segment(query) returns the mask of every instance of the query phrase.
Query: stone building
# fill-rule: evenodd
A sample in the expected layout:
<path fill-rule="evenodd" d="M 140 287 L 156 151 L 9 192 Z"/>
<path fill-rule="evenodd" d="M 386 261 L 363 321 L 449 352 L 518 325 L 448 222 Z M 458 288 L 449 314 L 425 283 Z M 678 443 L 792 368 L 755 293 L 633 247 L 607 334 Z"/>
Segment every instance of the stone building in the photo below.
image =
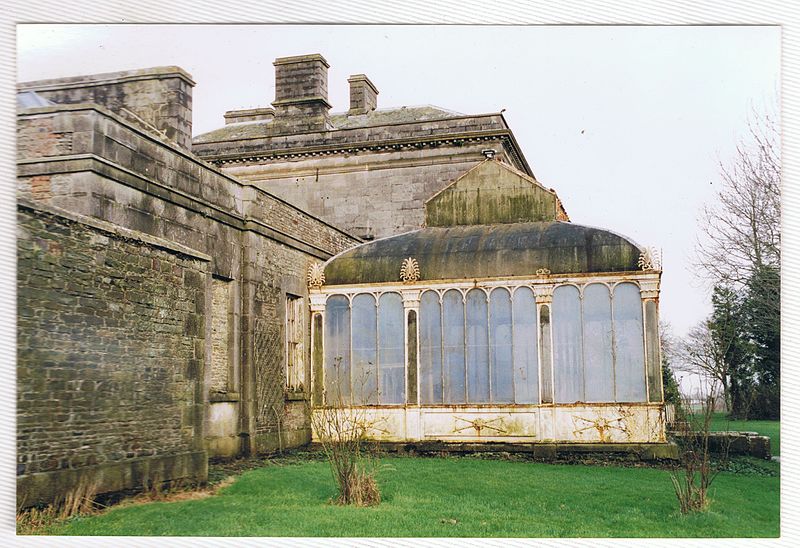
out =
<path fill-rule="evenodd" d="M 431 106 L 378 109 L 378 88 L 363 74 L 350 76 L 350 110 L 332 114 L 327 99 L 327 62 L 320 54 L 276 59 L 276 97 L 272 107 L 225 113 L 225 127 L 197 136 L 193 142 L 193 152 L 227 173 L 281 197 L 303 209 L 366 240 L 397 234 L 421 227 L 424 221 L 423 204 L 427 199 L 491 154 L 529 176 L 534 175 L 501 113 L 465 115 Z"/>
<path fill-rule="evenodd" d="M 408 331 L 409 311 L 425 316 L 400 280 L 401 261 L 417 257 L 422 276 L 410 284 L 454 284 L 461 288 L 510 276 L 523 276 L 538 304 L 546 280 L 534 268 L 550 268 L 554 276 L 604 276 L 604 284 L 626 281 L 645 291 L 644 330 L 654 329 L 659 274 L 638 268 L 640 249 L 626 239 L 572 225 L 555 192 L 539 185 L 501 114 L 463 115 L 430 106 L 378 109 L 378 89 L 364 74 L 350 76 L 350 110 L 332 114 L 327 99 L 327 63 L 319 54 L 276 59 L 276 96 L 271 108 L 226 112 L 223 128 L 192 138 L 192 77 L 176 66 L 18 84 L 18 320 L 17 409 L 18 497 L 22 505 L 52 501 L 85 477 L 102 492 L 141 487 L 148 482 L 207 478 L 207 459 L 270 451 L 309 443 L 311 407 L 323 404 L 323 322 L 328 296 L 354 295 L 366 286 L 395 287 L 403 317 L 394 317 L 394 369 L 387 390 L 409 407 L 410 374 L 422 379 L 424 370 L 408 369 L 418 352 L 427 352 L 422 331 Z M 528 222 L 559 225 L 566 239 L 597 238 L 599 248 L 575 246 L 575 258 L 560 272 L 533 251 L 521 271 L 494 268 L 518 264 L 504 251 L 465 270 L 443 257 L 427 256 L 407 242 L 436 230 L 470 230 L 479 225 L 501 233 Z M 647 354 L 646 412 L 655 417 L 661 408 L 653 379 L 655 355 Z M 398 301 L 381 288 L 377 298 Z M 396 439 L 417 439 L 407 432 Z"/>

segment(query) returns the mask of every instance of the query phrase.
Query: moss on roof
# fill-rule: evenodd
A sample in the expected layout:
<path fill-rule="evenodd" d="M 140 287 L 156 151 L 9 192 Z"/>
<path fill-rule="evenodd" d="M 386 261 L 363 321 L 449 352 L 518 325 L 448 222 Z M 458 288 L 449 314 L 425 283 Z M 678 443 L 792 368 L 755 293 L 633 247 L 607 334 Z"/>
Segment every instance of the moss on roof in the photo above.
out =
<path fill-rule="evenodd" d="M 422 106 L 385 109 L 379 109 L 366 114 L 349 116 L 345 113 L 335 113 L 331 115 L 331 123 L 334 129 L 349 129 L 380 126 L 390 124 L 419 122 L 440 120 L 465 116 L 462 114 L 428 105 Z M 275 135 L 273 130 L 272 120 L 261 120 L 257 121 L 234 123 L 194 137 L 194 143 L 202 143 L 224 141 L 232 141 L 243 139 L 271 137 Z"/>
<path fill-rule="evenodd" d="M 430 227 L 360 245 L 331 259 L 325 266 L 326 285 L 343 285 L 390 282 L 398 282 L 401 265 L 404 258 L 413 257 L 419 262 L 421 280 L 470 279 L 535 275 L 538 269 L 547 269 L 553 274 L 590 273 L 636 271 L 641 248 L 629 239 L 602 229 L 557 221 L 543 222 L 445 227 Z"/>

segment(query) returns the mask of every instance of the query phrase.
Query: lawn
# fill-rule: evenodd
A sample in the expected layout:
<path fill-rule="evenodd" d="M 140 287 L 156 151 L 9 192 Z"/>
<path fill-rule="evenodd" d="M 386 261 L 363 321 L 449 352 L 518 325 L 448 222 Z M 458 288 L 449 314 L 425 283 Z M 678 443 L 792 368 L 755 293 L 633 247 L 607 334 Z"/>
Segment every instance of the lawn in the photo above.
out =
<path fill-rule="evenodd" d="M 736 431 L 753 431 L 771 438 L 771 451 L 773 455 L 780 455 L 780 421 L 774 420 L 728 420 L 724 413 L 715 413 L 712 419 L 711 430 L 716 431 L 723 431 L 727 430 Z"/>
<path fill-rule="evenodd" d="M 722 472 L 711 487 L 713 503 L 708 512 L 687 516 L 680 516 L 668 471 L 649 467 L 593 466 L 466 458 L 426 458 L 386 457 L 378 477 L 384 502 L 372 508 L 341 507 L 329 503 L 335 492 L 327 463 L 316 460 L 281 461 L 242 474 L 237 481 L 210 498 L 170 503 L 160 502 L 115 508 L 95 517 L 74 518 L 49 533 L 68 535 L 185 535 L 208 536 L 504 537 L 774 537 L 779 536 L 779 464 L 764 461 L 742 473 Z"/>

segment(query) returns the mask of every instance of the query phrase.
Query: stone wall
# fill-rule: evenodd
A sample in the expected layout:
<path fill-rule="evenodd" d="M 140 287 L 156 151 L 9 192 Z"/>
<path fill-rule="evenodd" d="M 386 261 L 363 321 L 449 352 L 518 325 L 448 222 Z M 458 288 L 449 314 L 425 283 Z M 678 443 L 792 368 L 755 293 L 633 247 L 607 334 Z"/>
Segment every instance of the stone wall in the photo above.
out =
<path fill-rule="evenodd" d="M 209 255 L 206 311 L 217 310 L 217 314 L 205 314 L 204 361 L 217 367 L 205 367 L 205 447 L 211 456 L 234 456 L 242 452 L 253 452 L 270 445 L 256 446 L 256 428 L 276 438 L 279 430 L 293 421 L 284 421 L 284 358 L 282 322 L 285 293 L 305 296 L 305 272 L 311 262 L 319 262 L 357 243 L 356 239 L 279 198 L 238 181 L 167 142 L 100 107 L 69 105 L 26 110 L 18 116 L 18 196 L 45 206 L 53 206 L 193 249 Z M 272 423 L 257 427 L 253 362 L 255 356 L 253 333 L 272 335 L 274 359 L 271 363 L 275 374 L 269 378 Z M 213 282 L 229 284 L 230 313 L 224 315 L 224 298 L 213 299 Z M 270 303 L 255 315 L 252 310 L 256 286 Z M 307 428 L 300 426 L 299 434 L 281 433 L 281 440 L 307 441 Z M 220 335 L 227 327 L 229 337 L 224 342 Z M 255 256 L 248 248 L 260 249 Z"/>
<path fill-rule="evenodd" d="M 48 502 L 73 486 L 81 473 L 90 475 L 100 492 L 136 487 L 146 478 L 206 480 L 207 472 L 203 440 L 206 291 L 209 257 L 178 245 L 105 223 L 22 201 L 18 208 L 18 270 L 17 457 L 18 491 L 25 504 Z"/>
<path fill-rule="evenodd" d="M 249 418 L 252 448 L 256 452 L 267 452 L 282 448 L 304 444 L 310 441 L 310 417 L 306 414 L 298 418 L 297 411 L 307 411 L 305 401 L 311 394 L 285 394 L 285 382 L 286 296 L 291 295 L 307 298 L 303 257 L 294 251 L 263 238 L 249 237 L 245 250 L 245 270 L 248 281 L 244 288 L 244 300 L 251 330 L 243 335 L 253 341 L 246 346 L 253 349 L 252 364 L 249 390 L 242 396 L 253 401 L 253 414 Z M 306 378 L 311 378 L 308 370 L 309 352 L 307 342 L 306 347 Z M 308 325 L 308 310 L 303 324 Z"/>
<path fill-rule="evenodd" d="M 223 168 L 230 174 L 266 190 L 313 214 L 362 238 L 379 238 L 421 228 L 424 223 L 424 202 L 469 170 L 485 160 L 482 151 L 488 146 L 484 143 L 471 145 L 399 152 L 363 153 L 346 156 L 309 158 L 302 162 L 275 162 L 260 166 L 240 166 L 232 164 Z"/>

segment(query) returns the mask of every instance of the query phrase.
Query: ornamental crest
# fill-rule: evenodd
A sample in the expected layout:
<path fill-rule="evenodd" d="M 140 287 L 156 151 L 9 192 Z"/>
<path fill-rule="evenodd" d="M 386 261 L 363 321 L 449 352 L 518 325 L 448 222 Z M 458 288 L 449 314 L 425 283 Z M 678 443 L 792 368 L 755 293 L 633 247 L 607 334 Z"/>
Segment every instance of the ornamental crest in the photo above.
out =
<path fill-rule="evenodd" d="M 320 263 L 313 263 L 308 267 L 307 276 L 307 283 L 308 287 L 313 288 L 319 288 L 325 283 L 324 266 Z"/>
<path fill-rule="evenodd" d="M 420 276 L 420 271 L 418 263 L 416 259 L 410 257 L 405 259 L 402 263 L 400 271 L 400 278 L 405 283 L 411 283 L 419 280 Z"/>
<path fill-rule="evenodd" d="M 536 274 L 537 276 L 541 276 L 550 275 L 551 273 L 552 272 L 548 269 L 544 268 L 540 268 L 536 270 Z"/>
<path fill-rule="evenodd" d="M 638 260 L 638 265 L 641 270 L 646 271 L 661 271 L 661 257 L 658 251 L 650 247 L 649 247 L 642 251 Z"/>

